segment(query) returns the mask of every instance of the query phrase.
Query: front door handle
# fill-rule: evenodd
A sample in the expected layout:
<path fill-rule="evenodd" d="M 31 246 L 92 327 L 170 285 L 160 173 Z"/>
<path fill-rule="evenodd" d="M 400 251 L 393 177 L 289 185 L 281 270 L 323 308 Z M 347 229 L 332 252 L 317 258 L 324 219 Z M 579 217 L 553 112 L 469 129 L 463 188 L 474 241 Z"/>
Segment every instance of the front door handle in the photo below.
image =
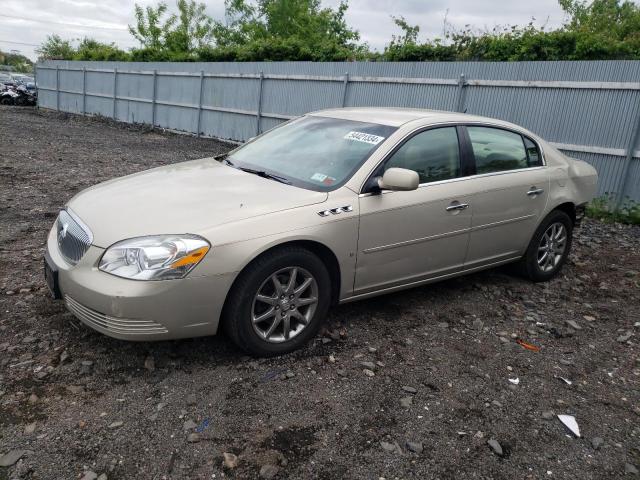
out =
<path fill-rule="evenodd" d="M 468 208 L 469 206 L 468 204 L 462 203 L 454 203 L 456 204 L 452 204 L 446 207 L 446 211 L 464 210 Z"/>
<path fill-rule="evenodd" d="M 527 193 L 527 195 L 531 196 L 538 195 L 544 192 L 544 189 L 540 188 L 537 188 L 534 186 L 530 188 L 530 189 Z"/>

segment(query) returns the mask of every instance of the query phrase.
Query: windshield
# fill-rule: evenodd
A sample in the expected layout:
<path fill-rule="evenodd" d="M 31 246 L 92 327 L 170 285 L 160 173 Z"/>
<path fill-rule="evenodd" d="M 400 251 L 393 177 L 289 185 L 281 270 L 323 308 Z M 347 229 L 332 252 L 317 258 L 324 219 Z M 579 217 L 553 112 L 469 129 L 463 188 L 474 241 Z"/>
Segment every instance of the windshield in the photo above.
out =
<path fill-rule="evenodd" d="M 334 190 L 346 182 L 364 162 L 396 128 L 378 124 L 323 117 L 306 116 L 288 123 L 266 133 L 233 152 L 226 158 L 233 167 L 259 171 L 282 178 L 293 185 L 318 191 Z"/>

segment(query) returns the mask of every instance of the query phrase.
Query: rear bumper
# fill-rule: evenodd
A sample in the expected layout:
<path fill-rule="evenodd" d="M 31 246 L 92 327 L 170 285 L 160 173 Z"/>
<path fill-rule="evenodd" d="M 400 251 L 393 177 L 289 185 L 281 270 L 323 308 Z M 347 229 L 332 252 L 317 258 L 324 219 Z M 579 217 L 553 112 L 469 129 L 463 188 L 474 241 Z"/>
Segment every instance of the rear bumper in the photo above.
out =
<path fill-rule="evenodd" d="M 180 280 L 142 281 L 124 279 L 98 270 L 97 265 L 104 250 L 92 245 L 76 266 L 69 265 L 59 253 L 54 228 L 48 238 L 47 253 L 57 268 L 60 292 L 70 312 L 89 327 L 111 337 L 127 340 L 143 341 L 187 338 L 216 334 L 224 301 L 234 279 L 234 274 L 188 277 Z"/>

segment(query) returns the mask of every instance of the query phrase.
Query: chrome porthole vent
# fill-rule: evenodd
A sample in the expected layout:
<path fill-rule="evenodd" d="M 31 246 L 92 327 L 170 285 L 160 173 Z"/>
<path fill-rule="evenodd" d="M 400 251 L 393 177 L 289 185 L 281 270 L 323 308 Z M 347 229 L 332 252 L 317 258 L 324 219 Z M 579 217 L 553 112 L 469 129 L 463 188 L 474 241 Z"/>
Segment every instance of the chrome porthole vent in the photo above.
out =
<path fill-rule="evenodd" d="M 61 210 L 56 221 L 56 230 L 57 242 L 59 250 L 64 259 L 72 265 L 76 265 L 89 248 L 93 240 L 93 235 L 91 231 L 74 213 L 68 210 Z"/>
<path fill-rule="evenodd" d="M 325 210 L 318 212 L 318 215 L 322 217 L 326 217 L 332 215 L 334 215 L 347 212 L 351 212 L 354 210 L 353 209 L 352 205 L 345 205 L 347 206 L 333 208 L 331 209 Z"/>

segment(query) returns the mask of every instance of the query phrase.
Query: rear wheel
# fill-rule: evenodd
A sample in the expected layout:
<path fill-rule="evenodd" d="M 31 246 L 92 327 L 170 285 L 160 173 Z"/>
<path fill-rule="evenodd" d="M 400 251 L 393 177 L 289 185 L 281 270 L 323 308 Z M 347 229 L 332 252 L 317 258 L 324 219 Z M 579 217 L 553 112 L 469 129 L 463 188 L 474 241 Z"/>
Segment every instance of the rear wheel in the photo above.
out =
<path fill-rule="evenodd" d="M 287 353 L 300 347 L 310 340 L 316 334 L 328 311 L 331 295 L 331 287 L 329 273 L 320 259 L 308 250 L 297 247 L 285 247 L 268 253 L 251 263 L 239 276 L 226 302 L 223 314 L 223 325 L 227 333 L 238 347 L 254 355 L 267 356 Z"/>
<path fill-rule="evenodd" d="M 542 222 L 534 234 L 525 255 L 520 262 L 521 269 L 526 276 L 535 282 L 548 281 L 559 274 L 569 254 L 572 242 L 573 224 L 572 220 L 564 211 L 554 210 Z"/>

